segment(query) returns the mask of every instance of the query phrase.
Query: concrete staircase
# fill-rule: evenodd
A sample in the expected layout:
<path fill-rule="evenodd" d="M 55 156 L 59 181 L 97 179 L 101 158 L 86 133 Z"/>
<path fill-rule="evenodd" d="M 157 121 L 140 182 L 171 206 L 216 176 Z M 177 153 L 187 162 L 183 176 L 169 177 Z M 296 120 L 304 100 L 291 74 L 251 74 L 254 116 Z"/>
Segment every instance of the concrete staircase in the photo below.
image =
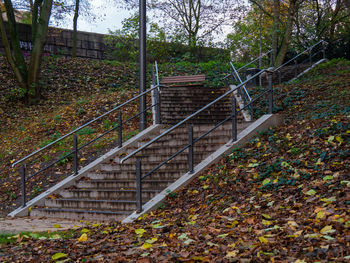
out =
<path fill-rule="evenodd" d="M 214 100 L 228 90 L 224 88 L 212 88 L 197 84 L 195 85 L 181 85 L 162 88 L 160 96 L 161 114 L 162 125 L 155 125 L 142 132 L 131 139 L 120 148 L 116 148 L 80 170 L 77 176 L 71 176 L 28 202 L 26 206 L 17 208 L 9 216 L 27 216 L 29 211 L 30 216 L 78 219 L 82 219 L 94 221 L 117 220 L 128 220 L 128 216 L 133 217 L 138 215 L 134 212 L 137 208 L 136 195 L 136 158 L 142 158 L 142 175 L 146 174 L 184 147 L 188 145 L 188 126 L 193 124 L 194 140 L 232 114 L 232 95 L 224 98 L 184 124 L 163 137 L 123 163 L 120 160 L 151 140 Z M 259 131 L 266 129 L 271 125 L 277 125 L 278 122 L 274 115 L 264 115 L 251 125 L 251 121 L 244 121 L 250 116 L 242 116 L 248 112 L 243 112 L 238 117 L 238 140 L 232 143 L 232 127 L 229 121 L 215 130 L 199 141 L 194 144 L 194 165 L 196 169 L 193 174 L 188 174 L 188 150 L 186 150 L 142 181 L 142 196 L 143 202 L 150 209 L 166 195 L 165 189 L 177 190 L 188 182 L 222 157 L 235 147 L 242 145 Z M 282 81 L 289 80 L 305 69 L 306 65 L 301 65 L 296 72 L 289 72 Z M 273 83 L 278 82 L 278 73 L 273 73 Z M 263 84 L 267 84 L 267 78 L 263 78 Z M 237 102 L 242 104 L 242 100 Z"/>
<path fill-rule="evenodd" d="M 139 140 L 134 146 L 126 147 L 121 153 L 101 163 L 98 168 L 88 173 L 83 177 L 76 181 L 73 186 L 67 187 L 45 199 L 43 206 L 33 207 L 31 212 L 31 216 L 94 220 L 94 221 L 109 220 L 122 220 L 136 210 L 136 185 L 135 158 L 131 158 L 124 163 L 120 164 L 120 158 L 130 152 L 136 149 L 151 139 L 151 137 Z M 188 127 L 180 127 L 153 144 L 141 152 L 137 158 L 142 158 L 142 170 L 144 175 L 163 161 L 183 147 L 188 144 L 187 131 Z M 187 156 L 187 150 L 144 180 L 142 185 L 143 189 L 142 193 L 144 202 L 148 201 L 188 171 Z M 199 163 L 221 146 L 229 141 L 231 137 L 231 126 L 228 122 L 203 139 L 196 143 L 194 147 L 195 159 L 195 164 Z M 205 124 L 194 126 L 194 138 L 196 138 L 212 127 Z M 164 125 L 152 137 L 162 133 L 168 127 Z M 241 123 L 239 126 L 239 131 L 243 130 L 250 123 Z"/>

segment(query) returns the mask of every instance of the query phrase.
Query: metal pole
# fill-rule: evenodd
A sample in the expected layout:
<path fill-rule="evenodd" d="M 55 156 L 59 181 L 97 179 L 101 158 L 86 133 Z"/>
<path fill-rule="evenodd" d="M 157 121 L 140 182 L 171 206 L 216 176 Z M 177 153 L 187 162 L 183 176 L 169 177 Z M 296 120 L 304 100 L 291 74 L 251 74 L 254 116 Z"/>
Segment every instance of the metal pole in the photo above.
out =
<path fill-rule="evenodd" d="M 77 136 L 75 133 L 73 140 L 74 155 L 74 159 L 73 163 L 74 161 L 73 167 L 74 171 L 74 175 L 77 175 L 78 173 L 78 141 Z"/>
<path fill-rule="evenodd" d="M 326 49 L 324 45 L 323 46 L 322 52 L 323 56 L 323 59 L 327 58 L 326 57 L 325 53 Z"/>
<path fill-rule="evenodd" d="M 297 73 L 298 67 L 297 69 L 298 65 L 296 60 L 294 60 L 294 65 L 295 63 L 294 70 L 295 68 L 294 72 L 295 78 L 297 77 Z"/>
<path fill-rule="evenodd" d="M 121 148 L 123 144 L 122 133 L 123 127 L 122 118 L 122 114 L 121 110 L 119 110 L 118 115 L 118 147 L 120 147 Z"/>
<path fill-rule="evenodd" d="M 269 114 L 273 114 L 273 95 L 272 80 L 272 75 L 271 72 L 268 76 L 268 83 L 269 87 L 268 85 L 269 91 Z"/>
<path fill-rule="evenodd" d="M 136 193 L 137 209 L 137 213 L 143 212 L 142 211 L 142 180 L 141 175 L 142 177 L 141 159 L 137 158 L 136 163 Z"/>
<path fill-rule="evenodd" d="M 26 205 L 26 165 L 24 164 L 23 163 L 20 170 L 21 178 L 22 194 L 22 207 L 25 207 Z"/>
<path fill-rule="evenodd" d="M 232 101 L 232 140 L 233 142 L 237 141 L 237 115 L 236 106 L 237 108 L 236 101 L 236 100 L 233 96 Z"/>
<path fill-rule="evenodd" d="M 190 125 L 188 131 L 188 135 L 189 151 L 188 160 L 189 172 L 191 175 L 194 171 L 194 157 L 193 140 L 193 125 Z"/>
<path fill-rule="evenodd" d="M 140 87 L 140 93 L 144 92 L 146 89 L 146 0 L 139 0 L 139 37 L 140 47 L 139 51 L 140 73 L 140 81 L 139 79 Z M 146 108 L 146 97 L 145 95 L 140 97 L 140 121 L 139 125 L 140 131 L 146 129 L 146 121 L 147 123 L 145 110 Z"/>
<path fill-rule="evenodd" d="M 156 85 L 155 70 L 155 65 L 153 65 L 152 68 L 152 83 L 154 87 Z"/>
<path fill-rule="evenodd" d="M 155 123 L 157 124 L 161 124 L 161 114 L 160 110 L 161 112 L 160 101 L 160 93 L 158 89 L 155 89 L 155 109 L 156 113 L 155 118 Z"/>

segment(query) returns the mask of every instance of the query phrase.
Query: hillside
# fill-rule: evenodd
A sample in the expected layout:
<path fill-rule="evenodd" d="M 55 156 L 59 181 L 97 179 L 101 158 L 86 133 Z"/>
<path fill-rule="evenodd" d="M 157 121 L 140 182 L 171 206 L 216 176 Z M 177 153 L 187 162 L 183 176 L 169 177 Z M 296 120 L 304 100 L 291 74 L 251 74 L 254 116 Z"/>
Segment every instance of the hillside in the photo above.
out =
<path fill-rule="evenodd" d="M 121 63 L 113 61 L 102 61 L 83 59 L 69 59 L 56 56 L 48 56 L 44 58 L 41 76 L 43 97 L 38 105 L 24 105 L 20 100 L 21 92 L 17 87 L 10 69 L 4 58 L 0 57 L 0 184 L 4 186 L 0 190 L 0 217 L 5 216 L 20 204 L 20 183 L 19 166 L 12 169 L 11 164 L 92 119 L 108 111 L 117 105 L 133 97 L 138 91 L 138 80 L 135 63 Z M 228 66 L 220 62 L 212 62 L 196 64 L 185 62 L 160 64 L 160 75 L 193 74 L 206 73 L 209 85 L 220 85 L 220 79 L 228 70 Z M 73 166 L 69 160 L 64 160 L 47 176 L 44 172 L 31 180 L 32 187 L 28 189 L 30 197 L 33 197 L 64 178 L 66 174 L 70 174 Z M 72 146 L 72 139 L 69 138 L 41 155 L 39 160 L 30 160 L 27 166 L 32 168 L 33 173 L 41 168 L 39 164 L 47 164 L 68 152 Z M 117 137 L 117 131 L 98 141 L 80 154 L 82 165 L 114 147 Z M 79 133 L 79 138 L 83 141 L 91 140 L 115 126 L 119 113 L 115 112 L 102 120 L 98 124 L 90 126 Z M 138 121 L 136 117 L 126 128 L 125 139 L 138 132 Z M 137 113 L 138 106 L 134 104 L 123 112 L 124 116 L 130 117 Z M 149 84 L 153 67 L 149 64 L 148 70 Z"/>
<path fill-rule="evenodd" d="M 118 262 L 132 261 L 137 262 L 178 261 L 193 262 L 197 261 L 212 262 L 228 261 L 233 262 L 344 262 L 350 260 L 350 157 L 350 62 L 343 60 L 333 60 L 322 65 L 297 82 L 276 88 L 277 106 L 286 121 L 284 125 L 261 134 L 242 148 L 234 151 L 184 189 L 175 193 L 170 193 L 166 203 L 156 211 L 139 219 L 136 223 L 125 225 L 119 223 L 103 224 L 92 224 L 90 228 L 66 233 L 61 233 L 53 239 L 40 240 L 40 234 L 29 234 L 11 239 L 13 243 L 2 244 L 0 250 L 0 260 L 7 262 L 66 260 L 71 261 L 101 261 L 114 260 Z"/>

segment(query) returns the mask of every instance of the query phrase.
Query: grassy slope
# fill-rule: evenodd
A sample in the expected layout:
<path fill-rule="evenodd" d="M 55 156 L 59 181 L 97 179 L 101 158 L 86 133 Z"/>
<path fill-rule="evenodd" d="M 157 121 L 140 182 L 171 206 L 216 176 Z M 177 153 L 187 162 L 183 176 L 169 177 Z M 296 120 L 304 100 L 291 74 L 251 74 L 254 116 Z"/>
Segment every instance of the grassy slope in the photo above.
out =
<path fill-rule="evenodd" d="M 278 106 L 284 115 L 285 125 L 268 131 L 255 138 L 243 148 L 229 155 L 219 164 L 179 192 L 169 194 L 167 202 L 164 206 L 132 224 L 91 225 L 90 230 L 77 231 L 72 238 L 61 240 L 38 240 L 31 238 L 1 247 L 0 258 L 10 261 L 36 260 L 43 261 L 50 260 L 55 253 L 62 252 L 72 260 L 105 260 L 113 259 L 123 261 L 135 260 L 143 258 L 143 262 L 167 260 L 176 261 L 235 261 L 240 260 L 244 262 L 288 262 L 347 261 L 350 257 L 350 210 L 349 148 L 350 130 L 349 124 L 350 106 L 350 63 L 346 61 L 333 61 L 323 65 L 299 82 L 278 88 Z M 77 240 L 84 231 L 87 235 L 87 241 L 83 243 Z"/>

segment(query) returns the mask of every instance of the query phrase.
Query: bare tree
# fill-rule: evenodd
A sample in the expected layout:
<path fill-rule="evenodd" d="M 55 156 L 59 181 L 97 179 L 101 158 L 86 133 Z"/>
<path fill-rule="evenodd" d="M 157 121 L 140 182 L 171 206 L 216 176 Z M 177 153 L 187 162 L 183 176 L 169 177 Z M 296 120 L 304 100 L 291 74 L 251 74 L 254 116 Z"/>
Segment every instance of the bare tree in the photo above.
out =
<path fill-rule="evenodd" d="M 203 41 L 215 32 L 219 32 L 223 25 L 231 23 L 237 14 L 236 10 L 238 6 L 238 1 L 226 0 L 150 0 L 148 3 L 148 8 L 153 11 L 155 19 L 160 20 L 173 35 L 176 35 L 179 40 L 183 39 L 191 47 L 196 47 L 200 41 Z M 118 0 L 130 8 L 138 8 L 138 0 Z"/>

